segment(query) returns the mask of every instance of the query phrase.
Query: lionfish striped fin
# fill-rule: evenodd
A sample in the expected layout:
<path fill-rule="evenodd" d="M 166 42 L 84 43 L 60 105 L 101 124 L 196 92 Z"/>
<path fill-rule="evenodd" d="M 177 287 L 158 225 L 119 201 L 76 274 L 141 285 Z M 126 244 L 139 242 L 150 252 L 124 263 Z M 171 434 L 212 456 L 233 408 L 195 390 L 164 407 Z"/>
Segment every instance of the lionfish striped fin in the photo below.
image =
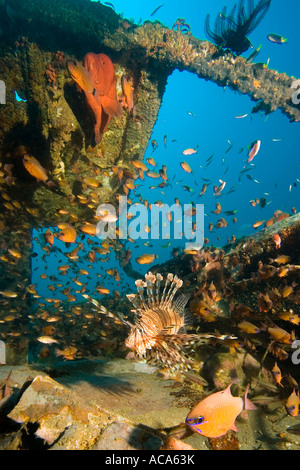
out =
<path fill-rule="evenodd" d="M 175 276 L 171 278 L 173 279 L 169 278 L 171 280 L 171 284 L 167 291 L 166 296 L 162 304 L 165 307 L 170 307 L 172 303 L 174 297 L 178 289 L 182 286 L 183 282 L 184 281 L 180 280 L 175 274 Z"/>
<path fill-rule="evenodd" d="M 139 303 L 137 301 L 137 295 L 135 294 L 127 294 L 126 296 L 128 299 L 132 304 L 135 308 L 138 308 L 139 307 Z"/>
<path fill-rule="evenodd" d="M 165 284 L 161 298 L 160 305 L 162 306 L 164 304 L 166 292 L 167 290 L 167 288 L 169 284 L 173 279 L 173 275 L 172 273 L 168 273 L 167 278 L 165 282 Z"/>
<path fill-rule="evenodd" d="M 183 294 L 181 296 L 177 298 L 173 306 L 174 310 L 179 313 L 180 316 L 184 315 L 185 309 L 185 307 L 190 297 L 188 294 L 188 296 Z"/>
<path fill-rule="evenodd" d="M 156 304 L 158 305 L 159 304 L 160 294 L 160 286 L 162 279 L 163 281 L 163 276 L 159 273 L 157 273 L 156 278 L 155 295 Z"/>
<path fill-rule="evenodd" d="M 147 288 L 147 296 L 148 306 L 151 308 L 155 303 L 154 294 L 154 290 L 155 286 L 156 276 L 150 272 L 147 272 L 149 273 L 145 275 L 145 277 Z"/>
<path fill-rule="evenodd" d="M 85 298 L 89 301 L 96 307 L 99 312 L 105 315 L 110 318 L 112 318 L 117 322 L 121 321 L 124 324 L 130 327 L 134 326 L 129 322 L 125 320 L 121 312 L 118 312 L 117 315 L 113 314 L 111 311 L 107 310 L 107 308 L 101 304 L 95 299 L 88 295 L 84 294 L 82 294 L 84 298 Z"/>
<path fill-rule="evenodd" d="M 137 308 L 147 309 L 147 306 L 145 302 L 144 292 L 145 286 L 146 288 L 146 283 L 140 279 L 138 280 L 136 280 L 135 283 L 137 290 L 137 295 L 139 298 L 139 307 Z"/>

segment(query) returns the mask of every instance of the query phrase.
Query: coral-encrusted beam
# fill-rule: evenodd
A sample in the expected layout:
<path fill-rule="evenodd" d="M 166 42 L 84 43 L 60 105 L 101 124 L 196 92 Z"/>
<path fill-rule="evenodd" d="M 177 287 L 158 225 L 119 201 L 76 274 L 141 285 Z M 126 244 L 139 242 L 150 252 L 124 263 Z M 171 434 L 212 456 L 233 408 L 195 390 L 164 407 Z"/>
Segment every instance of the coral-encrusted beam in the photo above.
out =
<path fill-rule="evenodd" d="M 156 67 L 170 71 L 176 69 L 189 71 L 220 86 L 227 86 L 249 96 L 256 103 L 255 110 L 261 110 L 267 113 L 280 109 L 292 121 L 300 121 L 300 87 L 296 78 L 268 68 L 262 64 L 249 63 L 244 57 L 237 57 L 230 52 L 220 54 L 215 45 L 207 41 L 195 38 L 189 31 L 189 26 L 184 30 L 190 34 L 182 34 L 181 28 L 168 29 L 158 22 L 147 21 L 143 25 L 138 26 L 116 14 L 113 9 L 102 4 L 85 0 L 57 0 L 53 3 L 46 0 L 34 0 L 27 2 L 6 0 L 10 7 L 8 13 L 15 23 L 20 18 L 24 33 L 30 32 L 29 39 L 47 43 L 58 50 L 63 49 L 82 57 L 89 49 L 116 54 L 121 62 L 131 59 L 132 63 L 147 68 Z M 40 31 L 48 31 L 44 35 Z"/>

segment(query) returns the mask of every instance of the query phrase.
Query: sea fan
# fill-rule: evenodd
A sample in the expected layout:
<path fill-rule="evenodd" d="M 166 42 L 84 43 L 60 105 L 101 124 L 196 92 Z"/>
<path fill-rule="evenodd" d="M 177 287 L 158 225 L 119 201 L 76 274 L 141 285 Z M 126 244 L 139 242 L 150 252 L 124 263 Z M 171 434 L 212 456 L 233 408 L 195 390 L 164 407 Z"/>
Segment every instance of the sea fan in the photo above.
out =
<path fill-rule="evenodd" d="M 246 51 L 251 45 L 251 43 L 247 36 L 249 34 L 256 28 L 268 10 L 271 0 L 260 0 L 254 8 L 254 0 L 248 0 L 248 14 L 245 13 L 244 0 L 240 0 L 238 5 L 235 4 L 230 14 L 227 17 L 227 7 L 224 5 L 222 12 L 219 13 L 215 21 L 215 26 L 214 31 L 211 30 L 210 25 L 210 14 L 207 15 L 205 25 L 206 33 L 210 39 L 212 39 L 219 47 L 228 48 L 237 53 L 238 55 Z"/>

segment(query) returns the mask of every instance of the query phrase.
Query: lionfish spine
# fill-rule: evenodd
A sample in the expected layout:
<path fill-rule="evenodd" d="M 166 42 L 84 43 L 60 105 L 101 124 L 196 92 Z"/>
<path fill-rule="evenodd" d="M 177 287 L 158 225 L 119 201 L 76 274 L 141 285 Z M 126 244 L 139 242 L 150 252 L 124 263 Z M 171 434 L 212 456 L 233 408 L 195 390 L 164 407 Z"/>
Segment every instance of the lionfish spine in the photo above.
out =
<path fill-rule="evenodd" d="M 171 304 L 176 293 L 178 289 L 182 286 L 183 282 L 176 276 L 174 277 L 165 300 L 165 305 L 171 305 Z"/>
<path fill-rule="evenodd" d="M 173 274 L 169 273 L 167 276 L 167 278 L 165 282 L 165 284 L 161 298 L 160 303 L 160 305 L 163 305 L 165 300 L 165 295 L 169 284 L 172 280 L 173 278 Z"/>
<path fill-rule="evenodd" d="M 154 295 L 154 285 L 156 278 L 153 274 L 149 272 L 149 273 L 145 275 L 146 284 L 147 288 L 146 293 L 147 291 L 148 307 L 149 307 L 153 306 L 155 302 Z"/>
<path fill-rule="evenodd" d="M 159 302 L 160 288 L 160 284 L 163 279 L 163 277 L 159 272 L 156 276 L 155 293 L 155 298 L 157 305 Z"/>

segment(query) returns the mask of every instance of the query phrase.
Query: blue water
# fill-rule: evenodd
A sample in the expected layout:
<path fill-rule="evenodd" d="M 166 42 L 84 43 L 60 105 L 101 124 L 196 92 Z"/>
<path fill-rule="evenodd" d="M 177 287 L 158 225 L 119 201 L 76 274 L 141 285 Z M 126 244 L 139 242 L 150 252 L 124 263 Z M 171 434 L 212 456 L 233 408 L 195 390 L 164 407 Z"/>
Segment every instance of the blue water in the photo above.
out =
<path fill-rule="evenodd" d="M 278 111 L 269 115 L 251 113 L 255 103 L 248 97 L 205 81 L 189 73 L 175 71 L 169 78 L 159 115 L 150 140 L 156 140 L 159 146 L 154 152 L 150 141 L 144 158 L 153 157 L 157 163 L 156 172 L 165 163 L 170 184 L 162 189 L 148 189 L 152 185 L 158 185 L 157 181 L 146 177 L 145 181 L 137 180 L 140 185 L 136 192 L 153 204 L 158 199 L 171 206 L 177 196 L 181 203 L 204 204 L 205 217 L 204 224 L 204 236 L 209 238 L 209 244 L 223 246 L 233 235 L 237 238 L 255 232 L 251 225 L 258 220 L 267 220 L 272 217 L 275 209 L 290 213 L 293 206 L 300 211 L 300 152 L 299 123 L 290 123 L 287 117 Z M 254 48 L 262 45 L 260 52 L 254 61 L 269 62 L 269 68 L 300 78 L 299 46 L 300 40 L 300 2 L 293 0 L 272 0 L 270 9 L 260 24 L 249 37 Z M 235 3 L 230 0 L 213 0 L 207 3 L 196 0 L 185 2 L 166 0 L 154 16 L 150 17 L 151 12 L 160 5 L 159 1 L 114 0 L 113 4 L 117 12 L 137 23 L 147 20 L 158 20 L 170 28 L 178 18 L 184 18 L 194 36 L 205 39 L 204 25 L 206 14 L 210 12 L 212 28 L 216 16 L 225 4 L 230 8 Z M 143 275 L 152 265 L 142 266 L 137 264 L 134 259 L 142 253 L 156 253 L 158 257 L 154 264 L 163 262 L 170 258 L 172 247 L 184 246 L 184 242 L 172 239 L 148 240 L 153 246 L 145 246 L 144 239 L 133 245 L 128 242 L 126 247 L 132 250 L 132 267 Z M 89 268 L 88 292 L 94 296 L 95 283 L 102 280 L 95 273 L 104 274 L 103 285 L 112 290 L 130 290 L 133 281 L 125 278 L 120 267 L 121 281 L 116 283 L 104 270 L 116 265 L 115 255 L 112 251 L 106 263 L 98 262 Z M 47 288 L 49 280 L 41 281 L 40 276 L 44 269 L 39 256 L 32 261 L 32 282 L 37 284 L 39 294 L 47 297 L 66 298 L 58 292 L 51 293 Z M 254 180 L 249 180 L 244 172 L 239 183 L 240 172 L 246 164 L 250 144 L 259 138 L 262 146 L 249 173 Z M 67 264 L 68 260 L 57 251 L 47 257 L 47 275 L 56 274 L 59 264 Z M 233 216 L 212 215 L 218 201 L 223 211 L 236 210 L 237 223 L 233 224 Z M 280 45 L 272 43 L 266 38 L 272 32 L 288 38 L 287 43 Z M 227 228 L 208 230 L 209 222 L 215 224 L 221 216 L 229 222 Z M 213 196 L 213 185 L 219 185 L 220 179 L 227 183 L 220 198 Z M 266 197 L 267 205 L 263 208 L 258 205 L 251 207 L 249 200 Z M 75 277 L 74 272 L 62 277 L 58 276 L 61 283 L 70 282 L 74 295 L 75 287 L 71 280 Z M 206 193 L 200 199 L 199 194 L 204 182 L 202 178 L 210 180 Z M 192 174 L 185 173 L 179 165 L 185 160 L 193 170 Z M 197 153 L 186 157 L 181 153 L 187 148 L 197 148 Z M 63 251 L 72 251 L 73 245 L 67 250 L 57 238 L 54 245 Z M 81 259 L 75 268 L 85 268 L 89 263 L 85 259 Z M 182 189 L 183 185 L 191 186 L 193 192 L 187 192 Z M 35 243 L 33 250 L 40 253 L 40 243 Z M 247 58 L 253 50 L 249 49 L 243 55 Z M 207 166 L 207 159 L 213 154 L 212 162 Z M 138 202 L 131 192 L 130 199 Z M 234 118 L 246 114 L 244 119 Z M 163 144 L 167 134 L 167 145 Z M 169 240 L 170 246 L 164 247 Z"/>

